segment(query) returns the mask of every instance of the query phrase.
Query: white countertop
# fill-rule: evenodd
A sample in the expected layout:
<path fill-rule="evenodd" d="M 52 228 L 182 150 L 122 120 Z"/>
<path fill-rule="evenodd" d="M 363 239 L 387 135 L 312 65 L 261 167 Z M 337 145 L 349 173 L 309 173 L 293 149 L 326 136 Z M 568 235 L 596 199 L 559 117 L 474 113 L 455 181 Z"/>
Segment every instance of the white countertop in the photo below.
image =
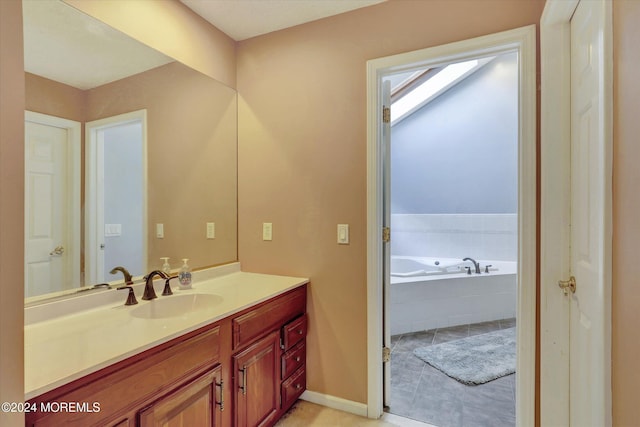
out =
<path fill-rule="evenodd" d="M 199 293 L 216 295 L 221 298 L 211 307 L 176 317 L 157 319 L 143 319 L 134 317 L 129 313 L 134 309 L 172 296 L 161 296 L 162 286 L 156 282 L 157 300 L 141 301 L 141 291 L 136 292 L 139 304 L 125 307 L 126 291 L 118 291 L 120 302 L 116 304 L 112 302 L 93 308 L 25 325 L 25 401 L 32 398 L 167 341 L 238 312 L 252 305 L 264 301 L 308 282 L 307 278 L 300 278 L 249 273 L 238 271 L 194 283 L 192 290 L 174 290 L 175 294 Z"/>

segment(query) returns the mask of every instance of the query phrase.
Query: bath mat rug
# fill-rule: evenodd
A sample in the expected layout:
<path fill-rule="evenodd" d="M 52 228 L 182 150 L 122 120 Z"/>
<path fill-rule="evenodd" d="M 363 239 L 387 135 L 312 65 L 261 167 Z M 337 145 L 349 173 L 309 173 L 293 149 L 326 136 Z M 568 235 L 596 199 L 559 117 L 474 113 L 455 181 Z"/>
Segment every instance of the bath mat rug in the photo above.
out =
<path fill-rule="evenodd" d="M 515 327 L 465 338 L 425 347 L 416 348 L 413 353 L 419 358 L 449 376 L 467 385 L 476 385 L 485 383 L 498 378 L 515 372 L 516 360 L 516 340 Z"/>

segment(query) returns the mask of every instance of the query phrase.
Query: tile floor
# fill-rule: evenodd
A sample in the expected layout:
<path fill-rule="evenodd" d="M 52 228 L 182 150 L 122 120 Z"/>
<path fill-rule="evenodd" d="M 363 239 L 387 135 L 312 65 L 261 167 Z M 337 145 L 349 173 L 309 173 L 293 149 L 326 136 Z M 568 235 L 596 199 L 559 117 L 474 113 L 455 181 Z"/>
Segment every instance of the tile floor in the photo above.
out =
<path fill-rule="evenodd" d="M 275 424 L 275 427 L 436 427 L 427 424 L 386 413 L 379 419 L 370 419 L 300 400 Z"/>
<path fill-rule="evenodd" d="M 465 385 L 451 378 L 419 359 L 412 353 L 415 348 L 444 342 L 515 326 L 515 318 L 446 328 L 399 335 L 392 337 L 391 379 L 391 402 L 389 413 L 444 427 L 498 427 L 515 425 L 515 373 L 483 384 L 474 386 Z"/>

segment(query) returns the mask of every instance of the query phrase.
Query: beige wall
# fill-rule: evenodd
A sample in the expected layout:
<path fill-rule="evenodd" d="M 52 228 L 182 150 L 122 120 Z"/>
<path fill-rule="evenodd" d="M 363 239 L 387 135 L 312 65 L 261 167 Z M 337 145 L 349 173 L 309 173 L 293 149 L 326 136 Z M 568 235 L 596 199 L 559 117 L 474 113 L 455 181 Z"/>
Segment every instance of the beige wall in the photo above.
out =
<path fill-rule="evenodd" d="M 29 73 L 25 73 L 25 84 L 26 88 L 25 93 L 26 110 L 68 119 L 80 122 L 85 122 L 86 98 L 86 92 L 70 86 Z"/>
<path fill-rule="evenodd" d="M 393 0 L 382 4 L 241 42 L 238 46 L 239 137 L 239 254 L 244 270 L 311 277 L 309 304 L 310 332 L 308 343 L 308 389 L 358 402 L 367 402 L 366 258 L 366 60 L 538 23 L 544 1 L 444 0 L 418 1 Z M 336 245 L 336 226 L 339 222 L 351 224 L 351 245 Z M 273 242 L 261 241 L 261 222 L 273 222 Z"/>
<path fill-rule="evenodd" d="M 197 268 L 237 261 L 237 98 L 234 90 L 182 64 L 175 62 L 128 78 L 87 91 L 87 122 L 145 108 L 147 109 L 148 215 L 148 247 L 149 269 L 161 267 L 160 256 L 170 256 L 173 269 L 180 268 L 182 258 L 189 258 L 189 266 Z M 205 239 L 206 222 L 214 222 L 216 226 L 216 239 Z M 165 238 L 161 239 L 155 237 L 155 223 L 164 223 Z"/>
<path fill-rule="evenodd" d="M 63 0 L 68 4 L 100 20 L 147 45 L 235 89 L 236 81 L 235 42 L 222 32 L 176 0 L 151 1 L 145 0 L 103 0 L 99 1 L 87 0 Z"/>
<path fill-rule="evenodd" d="M 26 104 L 28 110 L 78 121 L 83 123 L 146 108 L 148 140 L 148 269 L 161 268 L 160 256 L 169 256 L 172 268 L 179 269 L 181 258 L 190 258 L 189 264 L 193 269 L 237 261 L 237 161 L 236 157 L 237 125 L 237 98 L 234 90 L 182 64 L 174 62 L 137 75 L 85 91 L 28 73 L 26 75 Z M 204 231 L 206 222 L 216 222 L 216 239 L 206 239 Z M 164 223 L 165 236 L 162 240 L 155 237 L 155 223 Z"/>
<path fill-rule="evenodd" d="M 21 402 L 24 397 L 23 368 L 23 343 L 24 253 L 23 216 L 24 196 L 24 82 L 22 28 L 22 6 L 20 0 L 1 0 L 0 5 L 0 402 Z M 19 413 L 10 414 L 0 410 L 0 425 L 5 426 L 24 424 L 23 415 Z"/>
<path fill-rule="evenodd" d="M 640 235 L 640 170 L 637 165 L 640 158 L 640 143 L 638 139 L 640 132 L 640 82 L 638 78 L 640 67 L 640 3 L 636 0 L 615 0 L 613 4 L 614 40 L 614 153 L 613 176 L 613 225 L 614 229 L 613 248 L 612 355 L 613 421 L 615 426 L 637 426 L 640 421 L 640 407 L 637 393 L 640 386 L 640 371 L 637 366 L 640 356 L 640 263 L 637 258 Z"/>

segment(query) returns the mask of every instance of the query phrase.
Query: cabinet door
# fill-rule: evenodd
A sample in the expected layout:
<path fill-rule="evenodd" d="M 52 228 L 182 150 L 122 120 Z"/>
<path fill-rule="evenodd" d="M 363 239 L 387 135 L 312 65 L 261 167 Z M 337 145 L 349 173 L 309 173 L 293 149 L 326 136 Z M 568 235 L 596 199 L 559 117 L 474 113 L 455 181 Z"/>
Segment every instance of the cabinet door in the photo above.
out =
<path fill-rule="evenodd" d="M 272 424 L 279 408 L 279 380 L 278 363 L 280 358 L 279 349 L 279 333 L 275 331 L 238 354 L 234 358 L 234 375 L 236 403 L 236 427 L 252 427 Z"/>
<path fill-rule="evenodd" d="M 219 364 L 217 367 L 183 386 L 141 411 L 139 415 L 140 427 L 199 427 L 212 426 L 219 427 L 221 423 L 221 414 L 224 399 L 221 381 L 221 368 Z"/>

